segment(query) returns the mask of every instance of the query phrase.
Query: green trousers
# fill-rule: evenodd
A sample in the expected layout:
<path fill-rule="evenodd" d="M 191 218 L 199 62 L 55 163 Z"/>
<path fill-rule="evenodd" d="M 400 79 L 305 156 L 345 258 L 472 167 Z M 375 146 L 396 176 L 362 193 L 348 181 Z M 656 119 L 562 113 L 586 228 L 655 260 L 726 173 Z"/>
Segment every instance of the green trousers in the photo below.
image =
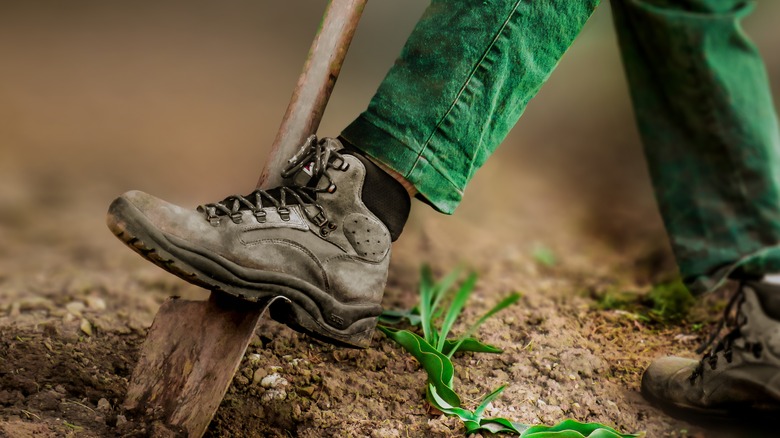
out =
<path fill-rule="evenodd" d="M 695 294 L 717 288 L 730 274 L 758 275 L 780 271 L 780 134 L 763 61 L 738 23 L 755 5 L 745 0 L 611 0 L 613 13 L 635 112 L 657 199 L 684 281 Z M 470 179 L 507 135 L 596 8 L 600 0 L 433 0 L 408 40 L 400 56 L 364 112 L 341 133 L 344 138 L 408 179 L 426 201 L 443 213 L 453 213 Z"/>

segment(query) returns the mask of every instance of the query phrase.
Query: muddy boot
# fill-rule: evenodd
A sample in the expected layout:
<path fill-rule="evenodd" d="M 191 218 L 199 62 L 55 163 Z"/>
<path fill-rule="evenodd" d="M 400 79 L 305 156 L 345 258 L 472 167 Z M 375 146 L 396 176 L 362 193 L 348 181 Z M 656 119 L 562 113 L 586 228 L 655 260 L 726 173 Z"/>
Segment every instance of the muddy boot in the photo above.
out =
<path fill-rule="evenodd" d="M 642 393 L 647 399 L 673 415 L 693 420 L 759 419 L 780 414 L 780 286 L 762 282 L 744 282 L 731 300 L 717 329 L 710 338 L 698 351 L 711 348 L 700 360 L 671 357 L 662 358 L 652 363 L 644 373 L 642 381 Z M 729 330 L 725 335 L 719 337 L 719 332 Z"/>
<path fill-rule="evenodd" d="M 271 316 L 295 329 L 332 343 L 357 347 L 367 347 L 375 327 L 387 276 L 391 241 L 397 238 L 408 215 L 411 200 L 402 186 L 359 153 L 344 149 L 338 140 L 311 137 L 283 171 L 285 186 L 269 190 L 257 190 L 246 196 L 231 196 L 219 202 L 202 205 L 195 210 L 179 207 L 139 191 L 127 192 L 112 202 L 108 212 L 107 224 L 117 237 L 152 263 L 192 283 L 250 301 L 265 302 L 278 295 L 288 299 L 274 301 Z"/>

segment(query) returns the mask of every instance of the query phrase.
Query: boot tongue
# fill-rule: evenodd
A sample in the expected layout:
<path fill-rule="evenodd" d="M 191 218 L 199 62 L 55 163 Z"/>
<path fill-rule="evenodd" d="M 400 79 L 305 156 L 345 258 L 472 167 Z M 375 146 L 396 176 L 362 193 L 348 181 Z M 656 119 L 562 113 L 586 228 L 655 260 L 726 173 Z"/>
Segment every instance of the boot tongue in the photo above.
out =
<path fill-rule="evenodd" d="M 315 164 L 313 160 L 307 164 L 303 166 L 300 170 L 293 175 L 291 179 L 293 184 L 298 186 L 307 187 L 316 187 L 318 182 L 322 177 L 315 177 L 314 172 L 314 168 Z"/>
<path fill-rule="evenodd" d="M 303 167 L 290 177 L 290 182 L 294 185 L 304 187 L 314 188 L 320 190 L 330 191 L 330 180 L 324 174 L 316 175 L 314 171 L 315 163 L 312 161 L 303 166 Z"/>

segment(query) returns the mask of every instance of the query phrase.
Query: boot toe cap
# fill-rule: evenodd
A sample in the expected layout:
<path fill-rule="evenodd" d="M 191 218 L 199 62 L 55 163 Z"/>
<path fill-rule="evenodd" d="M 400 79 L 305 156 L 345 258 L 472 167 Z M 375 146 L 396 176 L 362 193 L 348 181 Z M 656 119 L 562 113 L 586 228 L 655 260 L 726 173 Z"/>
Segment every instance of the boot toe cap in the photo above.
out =
<path fill-rule="evenodd" d="M 690 376 L 699 362 L 692 359 L 671 356 L 661 358 L 653 361 L 643 374 L 641 386 L 642 393 L 646 396 L 657 401 L 674 404 L 680 397 L 684 398 L 685 393 L 690 390 Z"/>

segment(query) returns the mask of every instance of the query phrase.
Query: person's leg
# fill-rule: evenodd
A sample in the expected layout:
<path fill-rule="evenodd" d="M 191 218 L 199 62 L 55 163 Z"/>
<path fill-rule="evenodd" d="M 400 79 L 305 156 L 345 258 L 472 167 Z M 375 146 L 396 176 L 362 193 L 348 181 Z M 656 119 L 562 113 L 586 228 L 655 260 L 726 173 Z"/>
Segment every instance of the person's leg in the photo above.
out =
<path fill-rule="evenodd" d="M 465 187 L 476 171 L 503 140 L 521 115 L 529 101 L 540 89 L 598 4 L 599 0 L 490 1 L 434 0 L 424 14 L 406 44 L 401 55 L 384 80 L 366 111 L 342 132 L 341 137 L 409 181 L 426 201 L 442 212 L 452 213 L 462 197 Z"/>
<path fill-rule="evenodd" d="M 754 7 L 753 3 L 740 0 L 612 0 L 613 12 L 635 111 L 659 205 L 684 281 L 695 294 L 717 289 L 729 276 L 742 282 L 723 318 L 729 333 L 719 338 L 714 336 L 702 347 L 710 349 L 701 360 L 667 357 L 655 361 L 643 375 L 642 391 L 650 400 L 677 413 L 721 414 L 731 410 L 741 412 L 761 406 L 774 411 L 780 408 L 780 351 L 775 351 L 773 339 L 780 330 L 780 287 L 759 280 L 764 274 L 780 271 L 780 137 L 767 76 L 760 56 L 740 28 L 739 21 Z"/>
<path fill-rule="evenodd" d="M 622 54 L 641 135 L 658 202 L 682 276 L 693 292 L 699 293 L 715 289 L 735 270 L 759 276 L 766 272 L 780 271 L 780 132 L 764 65 L 759 54 L 740 27 L 739 21 L 753 9 L 753 3 L 742 0 L 615 0 L 612 4 Z"/>

